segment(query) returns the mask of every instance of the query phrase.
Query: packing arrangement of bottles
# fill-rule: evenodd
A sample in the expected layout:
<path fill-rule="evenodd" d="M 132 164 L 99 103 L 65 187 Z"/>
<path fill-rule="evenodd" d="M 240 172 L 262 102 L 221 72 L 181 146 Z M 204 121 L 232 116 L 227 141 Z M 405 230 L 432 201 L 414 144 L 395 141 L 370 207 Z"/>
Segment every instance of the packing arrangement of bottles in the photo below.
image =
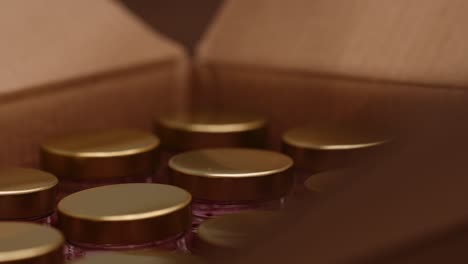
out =
<path fill-rule="evenodd" d="M 266 223 L 273 223 L 289 204 L 297 198 L 311 197 L 315 198 L 339 185 L 340 181 L 346 178 L 347 168 L 360 160 L 377 154 L 391 139 L 366 127 L 305 126 L 293 128 L 283 132 L 280 151 L 267 149 L 269 123 L 265 117 L 243 114 L 204 112 L 177 114 L 162 116 L 155 123 L 154 133 L 128 129 L 120 129 L 64 135 L 47 139 L 40 145 L 40 169 L 14 168 L 1 168 L 0 174 L 0 263 L 90 263 L 146 263 L 153 260 L 157 263 L 204 263 L 205 259 L 223 254 L 234 254 L 260 242 L 270 231 L 264 228 Z"/>

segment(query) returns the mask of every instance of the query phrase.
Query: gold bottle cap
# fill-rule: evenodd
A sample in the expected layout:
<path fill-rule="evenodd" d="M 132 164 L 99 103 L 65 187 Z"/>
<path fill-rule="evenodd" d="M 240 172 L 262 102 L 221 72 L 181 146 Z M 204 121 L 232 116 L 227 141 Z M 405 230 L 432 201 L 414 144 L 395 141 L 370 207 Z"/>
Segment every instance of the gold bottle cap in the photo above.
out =
<path fill-rule="evenodd" d="M 0 222 L 0 263 L 12 263 L 25 264 L 38 263 L 61 264 L 63 260 L 63 248 L 64 238 L 58 230 L 38 224 L 17 222 Z"/>
<path fill-rule="evenodd" d="M 68 241 L 79 243 L 125 245 L 140 244 L 165 239 L 185 231 L 191 226 L 191 212 L 190 207 L 191 195 L 186 191 L 174 186 L 158 184 L 138 183 L 124 184 L 111 185 L 89 189 L 72 194 L 61 200 L 58 205 L 59 225 Z"/>
<path fill-rule="evenodd" d="M 200 259 L 196 257 L 184 254 L 179 254 L 162 252 L 146 251 L 135 251 L 133 252 L 110 252 L 91 255 L 73 263 L 78 264 L 203 264 L 204 262 Z"/>
<path fill-rule="evenodd" d="M 204 222 L 199 226 L 197 233 L 199 240 L 195 245 L 197 249 L 202 251 L 211 252 L 218 250 L 237 249 L 247 248 L 262 240 L 270 234 L 273 223 L 278 220 L 279 217 L 278 213 L 264 211 L 252 211 L 243 213 L 226 215 L 211 219 Z"/>
<path fill-rule="evenodd" d="M 13 220 L 36 218 L 48 215 L 54 210 L 56 197 L 56 193 L 58 181 L 56 177 L 51 174 L 39 170 L 22 168 L 0 168 L 0 219 L 4 220 L 8 219 Z"/>
<path fill-rule="evenodd" d="M 169 149 L 182 150 L 190 150 L 203 148 L 222 147 L 264 147 L 266 141 L 267 121 L 264 117 L 240 113 L 212 112 L 194 112 L 190 113 L 182 112 L 160 117 L 157 121 L 155 127 L 155 131 L 161 138 L 162 144 Z"/>
<path fill-rule="evenodd" d="M 361 123 L 350 124 L 348 123 L 325 125 L 311 125 L 294 128 L 285 132 L 282 137 L 283 151 L 294 159 L 296 167 L 305 168 L 312 167 L 312 171 L 318 171 L 332 169 L 347 166 L 345 159 L 353 156 L 363 155 L 377 149 L 390 141 L 388 133 L 379 127 Z"/>
<path fill-rule="evenodd" d="M 383 144 L 389 140 L 383 133 L 367 127 L 351 127 L 342 125 L 314 126 L 310 125 L 310 126 L 297 127 L 287 131 L 283 136 L 283 141 L 284 143 L 297 148 L 319 150 L 340 150 L 366 148 Z"/>
<path fill-rule="evenodd" d="M 41 145 L 41 164 L 43 169 L 52 173 L 61 179 L 69 179 L 73 180 L 88 179 L 119 178 L 120 177 L 150 175 L 153 173 L 157 156 L 157 151 L 159 144 L 159 139 L 150 133 L 136 130 L 122 130 L 100 131 L 102 132 L 80 134 L 51 139 Z"/>
<path fill-rule="evenodd" d="M 213 149 L 205 149 L 183 153 L 175 156 L 169 161 L 169 166 L 171 170 L 170 183 L 189 191 L 197 199 L 221 201 L 234 201 L 267 200 L 273 199 L 285 196 L 289 191 L 293 183 L 293 179 L 290 168 L 292 167 L 293 163 L 292 159 L 283 154 L 271 151 L 241 148 L 217 148 Z"/>
<path fill-rule="evenodd" d="M 335 170 L 327 171 L 311 175 L 304 183 L 306 190 L 312 193 L 318 194 L 327 192 L 331 190 L 347 179 L 348 174 L 351 173 L 351 169 L 339 169 Z"/>

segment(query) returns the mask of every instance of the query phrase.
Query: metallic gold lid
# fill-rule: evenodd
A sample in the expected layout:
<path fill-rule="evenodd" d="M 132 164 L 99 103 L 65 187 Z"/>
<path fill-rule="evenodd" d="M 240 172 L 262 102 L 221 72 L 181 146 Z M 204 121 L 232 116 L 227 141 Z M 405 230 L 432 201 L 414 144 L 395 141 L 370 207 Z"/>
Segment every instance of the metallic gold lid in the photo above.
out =
<path fill-rule="evenodd" d="M 55 229 L 41 225 L 31 223 L 13 222 L 0 222 L 0 263 L 5 263 L 32 264 L 36 263 L 61 264 L 63 260 L 62 250 L 64 239 L 60 232 Z"/>
<path fill-rule="evenodd" d="M 368 127 L 353 127 L 342 125 L 314 126 L 310 125 L 308 126 L 298 127 L 287 131 L 282 138 L 284 143 L 297 148 L 323 150 L 339 150 L 365 148 L 383 144 L 390 139 L 381 131 L 377 131 L 377 128 L 371 129 Z"/>
<path fill-rule="evenodd" d="M 51 174 L 39 170 L 22 168 L 0 168 L 0 219 L 4 219 L 16 220 L 42 217 L 52 212 L 55 206 L 56 194 L 58 181 L 56 177 Z"/>
<path fill-rule="evenodd" d="M 109 252 L 91 255 L 83 259 L 72 263 L 79 264 L 200 264 L 204 263 L 202 260 L 196 257 L 185 254 L 178 254 L 165 252 L 149 251 L 136 251 L 132 252 Z"/>
<path fill-rule="evenodd" d="M 169 161 L 170 173 L 170 183 L 187 190 L 197 199 L 224 201 L 268 200 L 281 197 L 287 194 L 292 186 L 293 180 L 290 169 L 293 164 L 292 159 L 280 153 L 271 151 L 242 148 L 216 148 L 212 149 L 205 149 L 183 153 L 175 156 Z"/>
<path fill-rule="evenodd" d="M 52 173 L 61 179 L 71 179 L 73 180 L 90 179 L 116 178 L 130 176 L 151 175 L 155 168 L 155 164 L 157 160 L 157 151 L 159 144 L 159 139 L 150 133 L 136 130 L 123 130 L 116 130 L 104 131 L 93 133 L 86 133 L 50 139 L 41 145 L 41 164 L 43 169 Z"/>
<path fill-rule="evenodd" d="M 224 249 L 236 249 L 247 248 L 262 240 L 270 233 L 273 223 L 278 220 L 280 214 L 266 211 L 252 211 L 243 213 L 226 215 L 211 219 L 204 222 L 199 226 L 197 233 L 199 240 L 195 245 L 198 249 L 209 251 Z"/>
<path fill-rule="evenodd" d="M 310 168 L 313 172 L 349 166 L 350 159 L 369 154 L 377 150 L 382 146 L 391 141 L 387 131 L 380 127 L 369 124 L 361 123 L 342 123 L 340 124 L 332 124 L 310 125 L 294 128 L 285 132 L 282 137 L 283 152 L 290 156 L 294 159 L 296 167 L 301 168 Z"/>
<path fill-rule="evenodd" d="M 155 129 L 157 135 L 161 137 L 162 144 L 167 148 L 178 150 L 188 150 L 213 147 L 264 147 L 266 140 L 267 120 L 263 117 L 255 115 L 242 113 L 210 112 L 181 112 L 160 117 L 156 122 Z"/>
<path fill-rule="evenodd" d="M 311 175 L 304 183 L 306 190 L 312 193 L 324 193 L 338 186 L 341 182 L 345 181 L 348 175 L 352 171 L 349 169 L 341 169 L 335 170 L 327 171 Z"/>
<path fill-rule="evenodd" d="M 186 191 L 174 186 L 158 184 L 134 183 L 132 184 L 123 184 L 111 185 L 89 189 L 72 194 L 62 199 L 58 205 L 59 225 L 68 240 L 75 243 L 126 245 L 138 244 L 165 239 L 183 232 L 191 226 L 191 212 L 190 207 L 191 195 Z"/>

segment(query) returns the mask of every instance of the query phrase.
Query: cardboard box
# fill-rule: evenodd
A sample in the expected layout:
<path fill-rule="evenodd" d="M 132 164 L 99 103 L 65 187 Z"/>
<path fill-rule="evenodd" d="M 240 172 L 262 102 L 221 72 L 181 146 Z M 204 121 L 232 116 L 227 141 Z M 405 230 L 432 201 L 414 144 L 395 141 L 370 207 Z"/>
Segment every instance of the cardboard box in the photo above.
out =
<path fill-rule="evenodd" d="M 280 132 L 290 126 L 306 122 L 333 121 L 357 118 L 383 119 L 393 122 L 413 113 L 420 103 L 434 102 L 443 103 L 466 94 L 468 59 L 468 38 L 465 31 L 467 2 L 462 0 L 404 0 L 382 1 L 340 0 L 228 0 L 200 44 L 195 58 L 196 74 L 202 85 L 186 87 L 187 59 L 182 48 L 154 32 L 112 1 L 70 1 L 50 0 L 45 4 L 38 1 L 5 0 L 0 3 L 0 29 L 4 35 L 0 45 L 0 137 L 2 144 L 0 159 L 6 165 L 37 165 L 37 144 L 45 137 L 78 130 L 113 127 L 137 127 L 150 130 L 153 116 L 165 111 L 190 107 L 220 109 L 241 109 L 264 113 L 272 118 L 273 128 L 272 144 L 277 143 Z M 281 263 L 310 258 L 312 263 L 442 263 L 455 263 L 455 257 L 465 257 L 466 233 L 466 174 L 448 174 L 440 169 L 429 174 L 422 174 L 416 168 L 437 164 L 437 157 L 429 160 L 420 160 L 418 166 L 401 174 L 395 169 L 365 176 L 352 188 L 330 198 L 313 209 L 307 244 L 311 250 L 285 255 L 262 252 Z M 431 153 L 431 144 L 420 151 L 407 154 L 408 160 L 424 153 Z M 295 244 L 283 245 L 284 241 L 272 241 L 280 248 L 284 245 L 294 249 Z"/>
<path fill-rule="evenodd" d="M 114 1 L 63 1 L 57 0 L 41 1 L 5 0 L 0 3 L 0 30 L 2 37 L 0 44 L 0 128 L 0 137 L 2 144 L 0 155 L 1 163 L 5 165 L 36 165 L 38 157 L 38 143 L 44 138 L 58 134 L 81 130 L 117 127 L 131 127 L 150 129 L 155 114 L 187 106 L 185 80 L 187 63 L 185 53 L 181 47 L 155 32 Z"/>

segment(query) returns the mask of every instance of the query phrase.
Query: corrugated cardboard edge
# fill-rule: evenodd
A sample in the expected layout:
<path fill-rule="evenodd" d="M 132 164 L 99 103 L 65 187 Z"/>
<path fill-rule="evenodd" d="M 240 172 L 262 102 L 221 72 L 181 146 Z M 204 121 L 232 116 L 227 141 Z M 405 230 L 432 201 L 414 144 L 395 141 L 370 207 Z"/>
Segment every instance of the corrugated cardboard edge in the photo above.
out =
<path fill-rule="evenodd" d="M 89 76 L 31 88 L 22 93 L 14 93 L 0 98 L 0 136 L 3 142 L 0 157 L 2 165 L 38 167 L 38 148 L 41 141 L 52 136 L 80 131 L 113 128 L 136 128 L 151 131 L 153 121 L 156 116 L 166 111 L 182 110 L 186 108 L 190 99 L 187 89 L 187 79 L 188 63 L 185 54 L 181 54 L 160 62 L 153 62 Z"/>

